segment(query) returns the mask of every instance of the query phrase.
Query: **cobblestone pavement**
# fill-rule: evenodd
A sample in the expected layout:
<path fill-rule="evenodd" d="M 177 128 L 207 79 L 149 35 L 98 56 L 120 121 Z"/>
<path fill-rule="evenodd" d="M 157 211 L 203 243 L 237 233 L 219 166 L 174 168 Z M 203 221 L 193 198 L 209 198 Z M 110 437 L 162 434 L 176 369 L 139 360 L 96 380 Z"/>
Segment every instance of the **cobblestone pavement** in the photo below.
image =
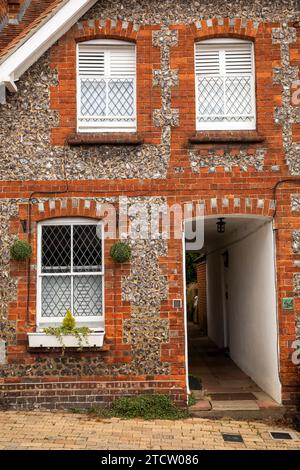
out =
<path fill-rule="evenodd" d="M 210 420 L 197 418 L 175 421 L 148 421 L 138 420 L 100 419 L 81 414 L 55 412 L 0 412 L 0 449 L 10 450 L 14 449 L 48 449 L 52 450 L 67 449 L 104 449 L 108 450 L 141 449 L 172 449 L 176 450 L 207 449 L 300 449 L 300 434 L 287 428 L 256 421 L 236 421 L 227 419 L 217 420 Z M 274 441 L 269 434 L 269 430 L 290 430 L 294 436 L 296 440 L 284 441 Z M 224 443 L 221 433 L 240 433 L 245 443 Z"/>

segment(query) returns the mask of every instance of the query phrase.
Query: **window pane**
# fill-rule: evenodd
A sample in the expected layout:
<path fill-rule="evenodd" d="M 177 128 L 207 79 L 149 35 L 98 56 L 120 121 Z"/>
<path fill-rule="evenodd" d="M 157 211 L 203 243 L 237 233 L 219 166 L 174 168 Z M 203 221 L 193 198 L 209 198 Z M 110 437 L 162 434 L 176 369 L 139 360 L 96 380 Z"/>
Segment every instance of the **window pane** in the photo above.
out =
<path fill-rule="evenodd" d="M 42 291 L 41 295 L 42 309 L 42 317 L 64 317 L 67 310 L 71 308 L 71 280 L 70 276 L 46 276 L 42 278 Z"/>
<path fill-rule="evenodd" d="M 75 225 L 73 231 L 73 268 L 74 272 L 95 272 L 102 270 L 102 245 L 100 236 L 102 232 L 98 229 L 97 231 L 97 225 Z"/>
<path fill-rule="evenodd" d="M 114 80 L 110 80 L 108 84 L 108 108 L 109 106 L 108 114 L 114 116 L 133 116 L 134 112 L 134 84 L 133 80 L 125 79 L 118 79 Z"/>
<path fill-rule="evenodd" d="M 226 92 L 226 113 L 232 115 L 250 115 L 253 111 L 252 112 L 251 89 L 251 77 L 232 77 L 230 78 L 226 78 L 226 84 L 225 88 Z"/>
<path fill-rule="evenodd" d="M 102 315 L 102 276 L 74 276 L 74 292 L 73 297 L 74 307 L 74 316 L 98 316 Z"/>
<path fill-rule="evenodd" d="M 106 113 L 106 84 L 105 80 L 89 79 L 81 79 L 81 114 L 84 116 L 104 116 Z"/>
<path fill-rule="evenodd" d="M 71 226 L 59 226 L 42 226 L 42 273 L 51 273 L 70 272 L 71 264 Z"/>
<path fill-rule="evenodd" d="M 203 78 L 198 77 L 198 111 L 200 116 L 220 115 L 224 115 L 224 82 L 223 78 L 219 77 L 209 77 Z"/>

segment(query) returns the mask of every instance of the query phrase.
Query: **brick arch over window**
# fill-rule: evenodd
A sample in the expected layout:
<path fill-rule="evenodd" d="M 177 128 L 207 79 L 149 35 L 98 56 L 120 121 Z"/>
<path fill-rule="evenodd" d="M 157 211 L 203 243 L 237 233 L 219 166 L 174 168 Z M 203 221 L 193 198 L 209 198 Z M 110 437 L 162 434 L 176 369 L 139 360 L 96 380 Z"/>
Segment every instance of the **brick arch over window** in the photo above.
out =
<path fill-rule="evenodd" d="M 137 40 L 131 37 L 121 36 L 117 34 L 109 34 L 97 33 L 95 34 L 91 34 L 91 35 L 75 37 L 74 39 L 77 44 L 88 41 L 99 39 L 112 40 L 116 39 L 114 40 L 124 41 L 124 43 L 129 43 L 135 44 Z"/>
<path fill-rule="evenodd" d="M 100 220 L 104 217 L 100 213 L 100 203 L 98 204 L 94 198 L 75 197 L 66 197 L 57 195 L 57 197 L 52 199 L 42 200 L 39 202 L 32 202 L 31 215 L 32 222 L 39 222 L 54 218 L 67 217 L 81 217 L 92 218 Z M 28 213 L 28 204 L 21 204 L 19 207 L 19 216 L 21 220 L 27 219 Z"/>
<path fill-rule="evenodd" d="M 231 18 L 214 18 L 212 19 L 199 21 L 192 25 L 195 41 L 207 39 L 226 37 L 229 38 L 234 38 L 247 40 L 254 41 L 257 35 L 259 27 L 259 23 L 255 21 L 251 20 L 247 20 L 239 18 L 229 19 Z"/>

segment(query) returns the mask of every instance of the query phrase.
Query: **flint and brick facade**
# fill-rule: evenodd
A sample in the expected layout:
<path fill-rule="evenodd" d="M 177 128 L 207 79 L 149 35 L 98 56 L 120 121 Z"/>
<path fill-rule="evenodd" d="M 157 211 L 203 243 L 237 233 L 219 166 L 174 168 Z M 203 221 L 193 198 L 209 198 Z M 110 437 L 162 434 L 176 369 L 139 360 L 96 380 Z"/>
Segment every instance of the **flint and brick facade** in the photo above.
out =
<path fill-rule="evenodd" d="M 201 1 L 201 7 L 185 2 L 152 2 L 130 2 L 130 8 L 120 2 L 99 1 L 23 75 L 18 83 L 18 92 L 7 96 L 7 104 L 0 106 L 0 233 L 1 237 L 0 310 L 0 394 L 2 406 L 59 408 L 84 407 L 111 400 L 115 396 L 149 391 L 169 394 L 182 405 L 186 400 L 184 308 L 174 308 L 173 299 L 184 299 L 182 240 L 131 241 L 132 259 L 123 265 L 116 265 L 108 255 L 113 240 L 105 241 L 105 341 L 102 350 L 76 351 L 33 351 L 28 348 L 27 332 L 36 330 L 36 251 L 37 223 L 50 218 L 75 216 L 101 218 L 96 208 L 102 201 L 117 204 L 119 196 L 127 196 L 130 202 L 157 202 L 163 206 L 201 201 L 207 215 L 237 214 L 275 216 L 280 369 L 283 404 L 294 405 L 299 398 L 299 369 L 291 362 L 292 342 L 299 336 L 300 298 L 299 290 L 300 264 L 300 106 L 292 103 L 293 84 L 299 77 L 300 53 L 300 17 L 296 2 L 234 2 L 231 10 L 222 2 Z M 135 42 L 137 54 L 137 131 L 136 135 L 76 135 L 76 43 L 96 38 L 110 38 Z M 233 131 L 196 132 L 194 42 L 216 37 L 237 38 L 254 41 L 255 62 L 257 130 L 253 131 Z M 15 237 L 29 240 L 34 250 L 29 264 L 10 260 L 9 249 Z M 283 297 L 294 297 L 294 310 L 282 310 Z M 4 26 L 0 35 L 7 34 Z"/>

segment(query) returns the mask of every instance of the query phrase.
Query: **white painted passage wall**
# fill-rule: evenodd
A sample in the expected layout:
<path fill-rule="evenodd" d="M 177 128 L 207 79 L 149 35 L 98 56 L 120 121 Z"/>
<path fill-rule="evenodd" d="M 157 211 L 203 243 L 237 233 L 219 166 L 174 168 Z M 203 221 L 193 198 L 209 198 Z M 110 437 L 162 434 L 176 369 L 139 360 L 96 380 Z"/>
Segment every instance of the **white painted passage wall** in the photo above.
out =
<path fill-rule="evenodd" d="M 227 272 L 228 300 L 227 307 L 230 355 L 233 361 L 267 393 L 277 402 L 281 402 L 281 387 L 278 370 L 278 355 L 277 316 L 273 234 L 271 222 L 263 226 L 255 233 L 229 247 L 229 266 Z M 224 291 L 222 282 L 223 266 L 221 252 L 211 255 L 207 257 L 208 281 L 208 336 L 220 347 L 224 347 L 224 310 L 222 310 Z M 236 231 L 235 239 L 243 238 Z"/>

